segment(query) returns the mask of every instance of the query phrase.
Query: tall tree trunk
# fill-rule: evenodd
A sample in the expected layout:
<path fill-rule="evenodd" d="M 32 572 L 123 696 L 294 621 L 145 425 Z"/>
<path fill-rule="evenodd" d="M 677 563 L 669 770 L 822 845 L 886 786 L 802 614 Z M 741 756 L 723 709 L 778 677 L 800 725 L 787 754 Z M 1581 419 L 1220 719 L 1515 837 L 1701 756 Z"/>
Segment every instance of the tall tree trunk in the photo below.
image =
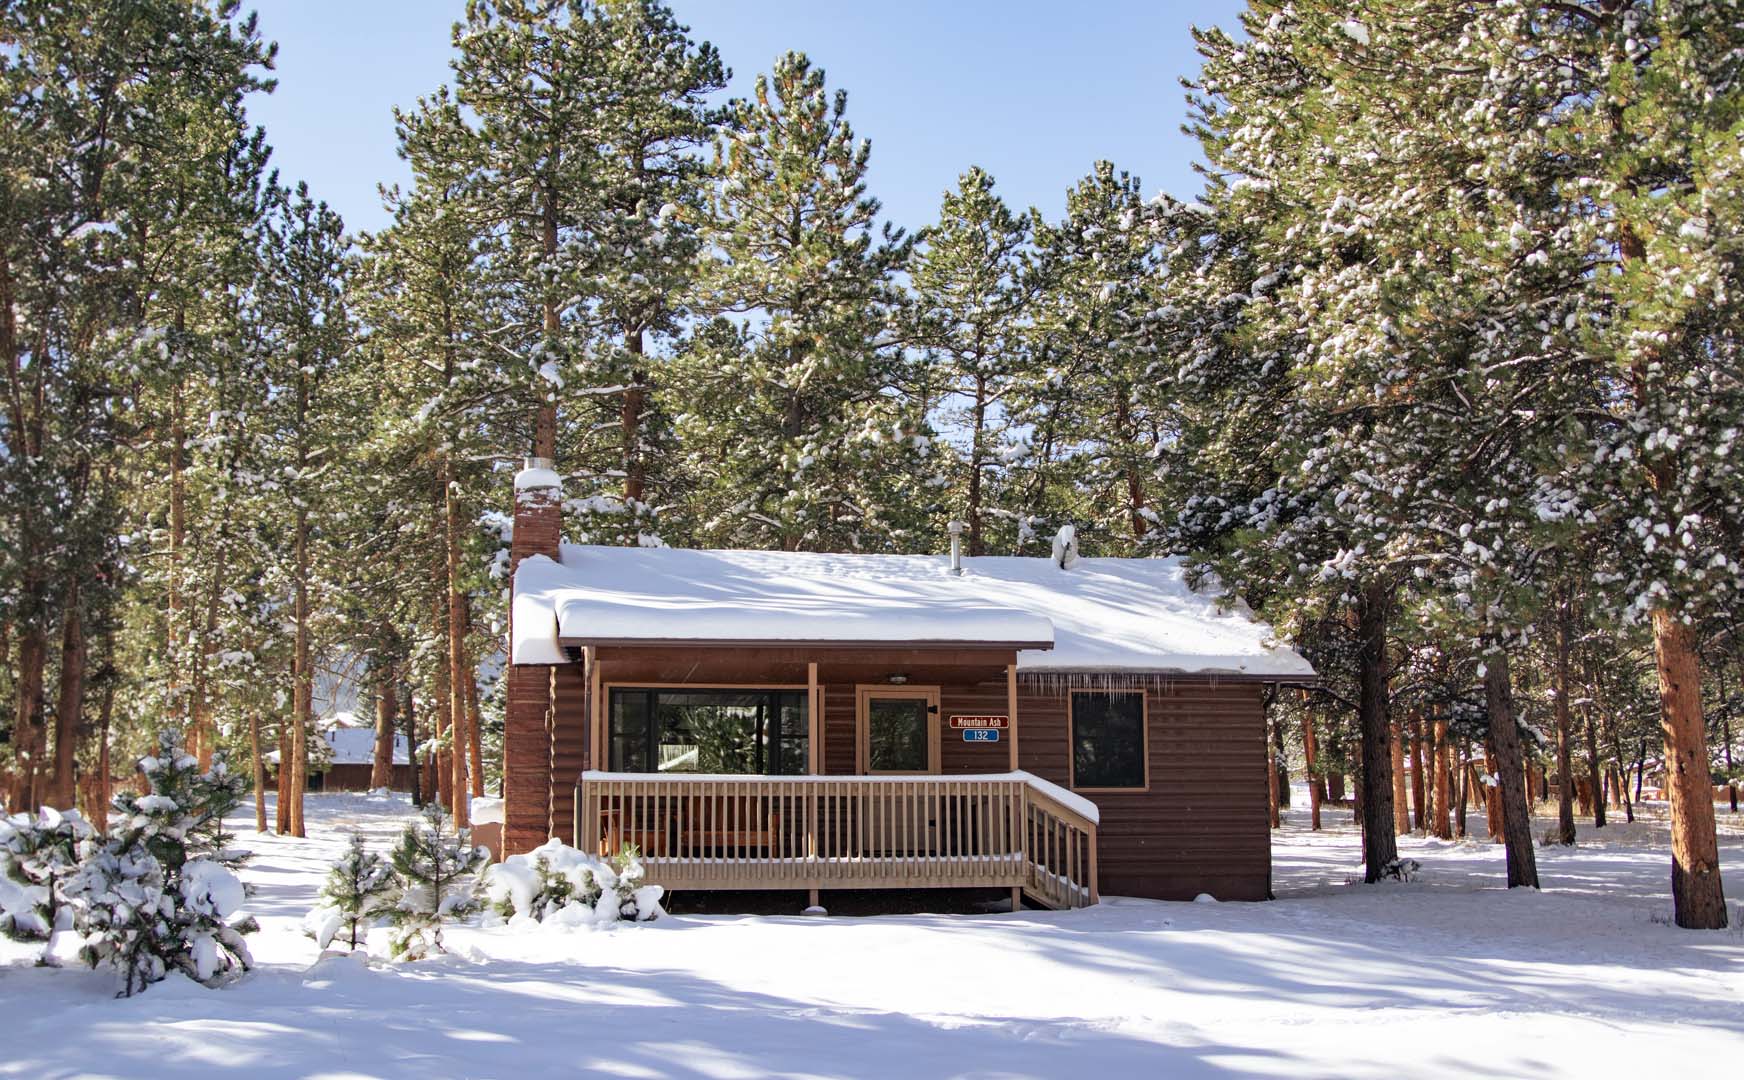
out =
<path fill-rule="evenodd" d="M 28 617 L 19 640 L 17 679 L 15 685 L 16 707 L 13 732 L 14 764 L 13 791 L 8 801 L 9 806 L 19 811 L 34 813 L 41 805 L 40 781 L 44 766 L 47 733 L 44 718 L 44 683 L 48 647 L 45 634 L 37 619 Z"/>
<path fill-rule="evenodd" d="M 1494 748 L 1500 786 L 1502 827 L 1506 850 L 1507 886 L 1540 888 L 1532 843 L 1530 814 L 1524 790 L 1520 743 L 1513 705 L 1509 658 L 1503 647 L 1494 647 L 1486 658 L 1484 680 L 1491 744 Z"/>
<path fill-rule="evenodd" d="M 211 661 L 217 649 L 217 630 L 221 589 L 224 581 L 227 549 L 221 544 L 217 551 L 203 615 L 200 640 L 191 651 L 193 663 L 191 713 L 193 730 L 196 738 L 195 754 L 199 770 L 203 772 L 211 768 L 217 733 L 213 713 L 210 681 Z"/>
<path fill-rule="evenodd" d="M 988 389 L 986 375 L 978 371 L 974 377 L 971 441 L 967 496 L 968 551 L 972 557 L 985 554 L 985 540 L 983 526 L 983 466 L 984 431 L 986 424 L 988 403 L 987 399 Z"/>
<path fill-rule="evenodd" d="M 443 466 L 445 516 L 446 578 L 446 628 L 449 694 L 449 785 L 450 807 L 456 829 L 469 827 L 466 763 L 468 746 L 465 684 L 467 667 L 465 647 L 467 612 L 461 581 L 461 507 L 452 456 L 446 455 Z"/>
<path fill-rule="evenodd" d="M 1682 928 L 1719 929 L 1728 925 L 1720 870 L 1701 692 L 1699 659 L 1690 627 L 1670 607 L 1657 607 L 1650 612 L 1660 696 L 1667 794 L 1671 818 L 1673 920 Z M 1637 406 L 1647 411 L 1660 403 L 1654 384 L 1665 376 L 1655 373 L 1654 357 L 1644 347 L 1632 357 L 1631 388 Z M 1669 503 L 1678 495 L 1680 465 L 1674 458 L 1643 456 L 1639 459 L 1655 494 Z M 1629 221 L 1622 220 L 1618 232 L 1620 258 L 1625 266 L 1646 258 L 1645 242 Z M 1614 125 L 1622 127 L 1624 113 L 1620 105 L 1614 108 Z"/>
<path fill-rule="evenodd" d="M 1390 725 L 1390 743 L 1395 823 L 1395 831 L 1401 834 L 1410 832 L 1409 806 L 1407 796 L 1407 775 L 1404 766 L 1404 750 L 1403 725 L 1395 718 Z"/>
<path fill-rule="evenodd" d="M 1451 840 L 1453 836 L 1450 811 L 1453 789 L 1452 766 L 1452 748 L 1449 736 L 1449 726 L 1444 714 L 1439 711 L 1432 720 L 1435 757 L 1434 784 L 1435 798 L 1432 819 L 1432 831 L 1438 839 Z"/>
<path fill-rule="evenodd" d="M 1469 808 L 1471 769 L 1469 761 L 1470 749 L 1462 740 L 1458 751 L 1459 777 L 1455 816 L 1454 833 L 1456 838 L 1463 839 L 1468 836 L 1468 812 Z"/>
<path fill-rule="evenodd" d="M 414 691 L 409 677 L 405 684 L 404 701 L 402 712 L 405 720 L 407 739 L 411 794 L 414 806 L 422 807 L 425 803 L 423 788 L 424 783 L 420 768 L 419 757 L 419 744 Z"/>
<path fill-rule="evenodd" d="M 557 446 L 557 407 L 554 396 L 556 388 L 539 379 L 538 384 L 541 397 L 535 414 L 533 456 L 555 461 Z M 555 179 L 548 177 L 542 185 L 542 240 L 543 252 L 548 262 L 558 253 L 558 214 L 556 202 Z M 549 295 L 550 286 L 547 286 L 547 295 L 542 304 L 544 329 L 548 340 L 555 340 L 560 329 L 559 305 L 555 297 Z"/>
<path fill-rule="evenodd" d="M 1486 738 L 1485 749 L 1485 759 L 1486 781 L 1483 788 L 1486 816 L 1486 825 L 1491 843 L 1501 843 L 1504 838 L 1503 818 L 1499 768 L 1493 744 Z"/>
<path fill-rule="evenodd" d="M 631 358 L 630 380 L 623 397 L 620 417 L 625 501 L 632 505 L 645 501 L 647 468 L 642 445 L 642 432 L 647 390 L 647 374 L 643 367 L 645 336 L 641 328 L 626 333 L 626 346 Z"/>
<path fill-rule="evenodd" d="M 84 708 L 87 650 L 82 623 L 79 582 L 75 576 L 67 586 L 62 621 L 61 665 L 56 706 L 52 779 L 48 801 L 62 809 L 74 808 L 77 799 L 75 771 L 79 727 Z"/>
<path fill-rule="evenodd" d="M 445 807 L 450 806 L 450 789 L 452 777 L 452 768 L 449 758 L 452 749 L 448 728 L 451 712 L 449 677 L 449 667 L 446 663 L 435 665 L 433 683 L 434 704 L 429 723 L 432 751 L 429 763 L 432 775 L 431 794 L 437 803 Z"/>
<path fill-rule="evenodd" d="M 469 745 L 471 795 L 476 798 L 484 796 L 484 763 L 482 757 L 481 715 L 476 671 L 470 664 L 465 673 L 467 716 L 467 730 Z"/>
<path fill-rule="evenodd" d="M 256 826 L 257 832 L 264 834 L 268 831 L 268 826 L 265 803 L 266 771 L 261 738 L 261 718 L 258 710 L 250 710 L 249 722 L 251 758 L 254 794 Z"/>
<path fill-rule="evenodd" d="M 393 752 L 397 706 L 393 667 L 382 663 L 376 671 L 376 721 L 370 783 L 371 790 L 390 789 L 392 781 Z"/>
<path fill-rule="evenodd" d="M 1267 775 L 1268 813 L 1269 827 L 1274 830 L 1280 828 L 1282 823 L 1281 815 L 1279 773 L 1275 753 L 1269 751 L 1270 760 L 1268 764 Z M 1277 726 L 1276 717 L 1268 719 L 1268 745 Z"/>
<path fill-rule="evenodd" d="M 1709 760 L 1702 713 L 1699 664 L 1690 628 L 1667 609 L 1655 609 L 1652 618 L 1661 702 L 1661 722 L 1665 748 L 1667 798 L 1670 805 L 1672 849 L 1672 890 L 1675 924 L 1686 929 L 1722 929 L 1728 925 L 1719 865 Z"/>
<path fill-rule="evenodd" d="M 1290 781 L 1285 734 L 1285 725 L 1282 718 L 1275 718 L 1272 728 L 1272 754 L 1279 792 L 1279 804 L 1281 810 L 1291 806 Z"/>
<path fill-rule="evenodd" d="M 1427 792 L 1426 779 L 1427 771 L 1422 718 L 1415 710 L 1410 714 L 1408 726 L 1411 738 L 1410 755 L 1412 770 L 1413 817 L 1416 831 L 1422 832 L 1427 831 L 1427 815 L 1426 802 Z"/>
<path fill-rule="evenodd" d="M 1716 666 L 1721 716 L 1723 747 L 1723 759 L 1727 776 L 1727 787 L 1730 805 L 1730 812 L 1734 814 L 1738 813 L 1738 786 L 1734 777 L 1734 767 L 1730 721 L 1729 698 L 1727 693 L 1725 675 L 1726 669 L 1723 663 Z"/>
<path fill-rule="evenodd" d="M 1557 605 L 1556 622 L 1554 678 L 1556 682 L 1554 713 L 1556 729 L 1556 743 L 1558 818 L 1556 837 L 1561 844 L 1571 845 L 1575 842 L 1574 801 L 1571 742 L 1572 738 L 1571 683 L 1569 672 L 1570 636 L 1570 616 L 1568 600 L 1564 598 Z"/>
<path fill-rule="evenodd" d="M 184 727 L 187 719 L 182 667 L 186 651 L 185 601 L 182 577 L 186 530 L 186 507 L 185 450 L 187 439 L 183 387 L 179 381 L 172 388 L 170 438 L 170 487 L 167 614 L 166 621 L 166 710 L 168 721 Z M 183 313 L 179 310 L 175 316 L 178 333 L 182 330 Z M 197 741 L 197 733 L 183 731 L 189 742 Z"/>
<path fill-rule="evenodd" d="M 110 736 L 112 724 L 115 680 L 112 676 L 103 680 L 103 690 L 99 716 L 98 780 L 95 786 L 96 795 L 91 815 L 91 823 L 100 834 L 107 831 L 109 821 L 108 812 L 112 797 L 112 773 Z M 112 658 L 113 652 L 112 640 L 106 635 L 107 652 Z"/>
<path fill-rule="evenodd" d="M 1308 778 L 1310 805 L 1310 818 L 1311 830 L 1318 832 L 1321 828 L 1321 807 L 1323 796 L 1318 773 L 1317 747 L 1311 710 L 1304 709 L 1302 722 L 1306 771 Z"/>
<path fill-rule="evenodd" d="M 1389 715 L 1390 699 L 1387 648 L 1387 616 L 1391 598 L 1385 586 L 1373 583 L 1365 589 L 1357 611 L 1359 646 L 1359 719 L 1362 771 L 1360 792 L 1366 882 L 1376 882 L 1398 858 L 1393 819 Z"/>
<path fill-rule="evenodd" d="M 1589 699 L 1583 706 L 1588 777 L 1594 793 L 1594 818 L 1595 828 L 1603 828 L 1606 824 L 1606 801 L 1594 706 Z"/>
<path fill-rule="evenodd" d="M 1147 504 L 1141 471 L 1129 462 L 1123 469 L 1126 491 L 1127 510 L 1134 541 L 1143 541 L 1148 531 L 1148 524 L 1145 514 Z M 1115 403 L 1115 427 L 1124 446 L 1137 446 L 1138 440 L 1131 417 L 1131 388 L 1123 387 Z"/>
<path fill-rule="evenodd" d="M 291 836 L 306 836 L 303 804 L 307 781 L 308 737 L 311 726 L 313 678 L 310 633 L 309 572 L 309 529 L 306 511 L 299 507 L 296 515 L 295 548 L 296 575 L 293 606 L 295 626 L 293 664 L 294 684 L 289 763 L 281 762 L 281 771 L 289 769 L 289 829 Z"/>
<path fill-rule="evenodd" d="M 278 725 L 279 762 L 276 777 L 275 829 L 278 835 L 290 834 L 291 822 L 290 807 L 292 786 L 290 720 L 281 716 Z"/>

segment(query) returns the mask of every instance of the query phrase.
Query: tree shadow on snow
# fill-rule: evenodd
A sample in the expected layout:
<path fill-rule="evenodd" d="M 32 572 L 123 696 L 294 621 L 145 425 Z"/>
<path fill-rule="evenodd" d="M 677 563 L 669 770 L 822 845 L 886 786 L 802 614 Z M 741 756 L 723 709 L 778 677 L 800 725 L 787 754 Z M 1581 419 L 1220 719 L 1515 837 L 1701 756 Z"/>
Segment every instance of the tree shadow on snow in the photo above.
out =
<path fill-rule="evenodd" d="M 1162 1043 L 1086 1022 L 976 1016 L 958 1024 L 748 992 L 686 972 L 494 961 L 480 966 L 449 958 L 421 965 L 348 971 L 329 979 L 265 970 L 230 990 L 213 992 L 175 981 L 106 1008 L 86 1007 L 43 1018 L 43 1037 L 14 1044 L 24 1052 L 0 1069 L 46 1079 L 96 1071 L 123 1076 L 229 1077 L 244 1069 L 254 1078 L 311 1075 L 443 1077 L 585 1075 L 673 1078 L 737 1076 L 859 1078 L 1137 1076 L 1197 1077 L 1290 1072 L 1292 1058 L 1278 1052 L 1196 1042 Z"/>

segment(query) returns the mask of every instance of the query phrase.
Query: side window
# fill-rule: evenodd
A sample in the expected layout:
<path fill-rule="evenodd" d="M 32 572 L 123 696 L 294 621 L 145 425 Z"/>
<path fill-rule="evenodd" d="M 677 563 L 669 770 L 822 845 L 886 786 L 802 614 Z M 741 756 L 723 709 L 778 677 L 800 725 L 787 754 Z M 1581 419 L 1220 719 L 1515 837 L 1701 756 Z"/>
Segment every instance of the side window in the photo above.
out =
<path fill-rule="evenodd" d="M 1080 789 L 1140 789 L 1147 785 L 1145 698 L 1143 691 L 1115 692 L 1073 692 L 1071 701 L 1072 741 L 1072 787 Z"/>

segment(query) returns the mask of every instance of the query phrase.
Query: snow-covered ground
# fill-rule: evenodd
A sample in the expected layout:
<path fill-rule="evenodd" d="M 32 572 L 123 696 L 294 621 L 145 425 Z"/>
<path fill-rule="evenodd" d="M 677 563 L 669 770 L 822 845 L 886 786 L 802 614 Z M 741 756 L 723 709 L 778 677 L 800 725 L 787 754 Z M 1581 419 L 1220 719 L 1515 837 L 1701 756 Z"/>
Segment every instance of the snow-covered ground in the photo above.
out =
<path fill-rule="evenodd" d="M 114 1000 L 111 974 L 31 968 L 28 949 L 0 942 L 0 1077 L 256 1077 L 537 1077 L 575 1073 L 630 1077 L 1082 1077 L 1256 1075 L 1303 1077 L 1642 1075 L 1722 1074 L 1744 1058 L 1744 934 L 1671 929 L 1664 826 L 1582 827 L 1580 847 L 1539 852 L 1544 893 L 1504 892 L 1497 846 L 1402 839 L 1402 853 L 1423 862 L 1422 879 L 1407 885 L 1346 885 L 1357 858 L 1349 811 L 1327 810 L 1328 832 L 1310 834 L 1299 811 L 1275 840 L 1277 902 L 1264 904 L 1162 903 L 1116 899 L 1082 912 L 862 918 L 682 917 L 597 931 L 451 930 L 451 957 L 410 965 L 323 959 L 297 926 L 349 828 L 386 841 L 410 811 L 397 797 L 311 795 L 307 841 L 243 835 L 258 855 L 245 873 L 263 929 L 251 939 L 260 968 L 240 983 L 213 992 L 175 976 L 132 1000 Z M 1744 827 L 1722 814 L 1722 860 L 1744 896 Z"/>

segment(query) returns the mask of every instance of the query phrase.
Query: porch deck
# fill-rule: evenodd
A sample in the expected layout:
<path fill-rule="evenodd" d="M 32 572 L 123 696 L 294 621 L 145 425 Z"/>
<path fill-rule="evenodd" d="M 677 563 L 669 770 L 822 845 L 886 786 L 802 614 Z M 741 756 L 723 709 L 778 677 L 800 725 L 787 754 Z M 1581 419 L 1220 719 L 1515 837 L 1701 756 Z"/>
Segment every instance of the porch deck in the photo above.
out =
<path fill-rule="evenodd" d="M 630 843 L 640 851 L 649 881 L 673 890 L 1007 888 L 1048 908 L 1077 908 L 1097 903 L 1097 824 L 1094 806 L 1067 792 L 1022 772 L 967 776 L 721 776 L 585 772 L 577 784 L 575 834 L 581 844 L 607 855 Z"/>

